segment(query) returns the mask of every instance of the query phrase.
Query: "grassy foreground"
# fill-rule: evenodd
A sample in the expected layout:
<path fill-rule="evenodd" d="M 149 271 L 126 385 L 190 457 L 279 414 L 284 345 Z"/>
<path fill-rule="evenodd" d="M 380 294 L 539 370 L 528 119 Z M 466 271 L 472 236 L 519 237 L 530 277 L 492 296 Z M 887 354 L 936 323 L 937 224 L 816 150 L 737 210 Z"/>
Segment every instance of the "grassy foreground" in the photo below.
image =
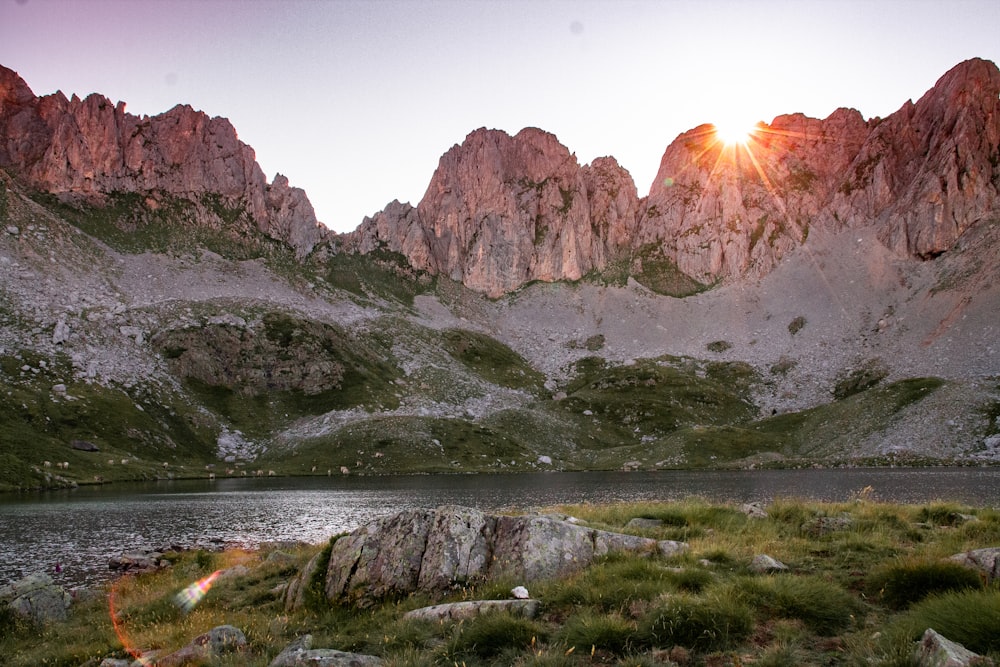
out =
<path fill-rule="evenodd" d="M 767 507 L 768 518 L 750 518 L 736 507 L 694 499 L 681 502 L 558 507 L 596 527 L 619 531 L 634 517 L 661 519 L 660 527 L 625 531 L 656 538 L 688 541 L 690 552 L 671 558 L 614 555 L 569 578 L 528 584 L 532 597 L 541 600 L 541 614 L 532 620 L 497 613 L 458 623 L 403 621 L 405 611 L 440 601 L 414 595 L 363 611 L 314 601 L 305 610 L 288 613 L 277 589 L 323 546 L 278 551 L 176 554 L 172 568 L 154 574 L 120 579 L 105 590 L 78 599 L 68 621 L 35 628 L 0 609 L 0 665 L 98 665 L 104 657 L 128 657 L 124 647 L 173 651 L 215 626 L 229 623 L 246 632 L 248 649 L 211 664 L 265 666 L 295 637 L 311 632 L 314 646 L 382 656 L 389 666 L 450 665 L 572 666 L 577 665 L 908 665 L 914 642 L 928 626 L 974 651 L 1000 660 L 1000 586 L 943 559 L 965 550 L 1000 545 L 1000 511 L 939 502 L 917 507 L 879 503 L 868 488 L 853 502 L 835 504 L 780 500 Z M 249 572 L 217 583 L 191 612 L 185 613 L 173 602 L 177 592 L 202 576 L 241 563 Z M 516 581 L 501 581 L 456 590 L 449 600 L 507 598 Z M 789 566 L 788 573 L 755 575 L 748 566 L 756 554 L 769 554 Z"/>

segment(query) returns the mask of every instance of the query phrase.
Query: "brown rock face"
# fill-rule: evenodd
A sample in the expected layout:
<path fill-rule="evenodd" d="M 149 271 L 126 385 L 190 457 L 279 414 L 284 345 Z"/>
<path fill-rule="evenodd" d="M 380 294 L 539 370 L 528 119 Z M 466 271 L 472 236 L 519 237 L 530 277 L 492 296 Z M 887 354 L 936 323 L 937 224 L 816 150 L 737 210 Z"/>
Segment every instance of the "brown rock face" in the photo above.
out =
<path fill-rule="evenodd" d="M 405 254 L 415 268 L 443 274 L 476 290 L 496 297 L 533 280 L 576 280 L 595 267 L 603 266 L 608 257 L 625 250 L 634 221 L 638 198 L 630 175 L 611 158 L 602 158 L 589 167 L 581 167 L 574 156 L 550 134 L 530 127 L 512 137 L 499 130 L 477 130 L 443 156 L 423 198 L 416 208 L 394 202 L 373 218 L 367 218 L 355 234 L 354 245 L 363 253 L 380 246 Z"/>
<path fill-rule="evenodd" d="M 353 232 L 348 245 L 363 253 L 382 247 L 404 254 L 414 267 L 445 275 L 495 297 L 533 280 L 575 280 L 592 270 L 604 270 L 615 257 L 631 256 L 635 268 L 650 251 L 675 263 L 684 273 L 703 283 L 732 278 L 764 276 L 786 253 L 806 241 L 810 229 L 875 226 L 883 243 L 900 253 L 929 258 L 950 248 L 964 231 L 997 208 L 1000 180 L 1000 72 L 992 62 L 976 59 L 957 65 L 915 104 L 909 102 L 886 119 L 865 120 L 857 111 L 841 108 L 822 121 L 795 114 L 776 117 L 770 125 L 761 124 L 745 146 L 723 146 L 709 124 L 682 134 L 667 148 L 647 199 L 639 200 L 630 175 L 609 157 L 583 167 L 553 135 L 531 128 L 511 137 L 501 131 L 478 129 L 443 156 L 423 199 L 416 208 L 395 202 Z"/>
<path fill-rule="evenodd" d="M 964 230 L 997 208 L 1000 125 L 1000 72 L 992 62 L 975 59 L 956 66 L 915 104 L 909 102 L 885 120 L 864 121 L 858 112 L 841 108 L 822 121 L 795 115 L 777 117 L 770 126 L 761 125 L 745 146 L 724 146 L 707 125 L 680 136 L 666 151 L 640 222 L 637 244 L 656 242 L 688 274 L 702 281 L 745 275 L 756 278 L 770 271 L 785 253 L 804 241 L 812 225 L 828 228 L 877 226 L 883 243 L 903 254 L 930 257 L 949 249 Z"/>
<path fill-rule="evenodd" d="M 13 171 L 32 187 L 57 194 L 100 199 L 101 195 L 116 192 L 159 192 L 194 200 L 207 193 L 221 196 L 227 206 L 244 208 L 262 232 L 292 245 L 301 256 L 309 252 L 325 235 L 302 189 L 288 187 L 287 179 L 279 175 L 269 186 L 250 147 L 239 141 L 234 127 L 225 118 L 213 118 L 182 104 L 156 117 L 139 117 L 125 112 L 125 103 L 114 104 L 98 94 L 68 99 L 60 92 L 38 99 L 16 73 L 0 65 L 0 167 Z"/>

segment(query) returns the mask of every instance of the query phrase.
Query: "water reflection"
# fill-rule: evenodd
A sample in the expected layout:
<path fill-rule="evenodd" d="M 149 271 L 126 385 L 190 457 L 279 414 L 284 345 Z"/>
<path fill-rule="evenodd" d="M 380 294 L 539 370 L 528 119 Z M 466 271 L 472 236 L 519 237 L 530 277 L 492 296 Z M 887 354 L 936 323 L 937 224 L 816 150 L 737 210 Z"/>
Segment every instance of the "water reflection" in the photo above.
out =
<path fill-rule="evenodd" d="M 456 504 L 488 510 L 527 509 L 563 504 L 650 500 L 674 500 L 696 495 L 720 502 L 769 501 L 779 496 L 841 501 L 854 497 L 869 485 L 879 500 L 908 503 L 946 499 L 979 506 L 1000 507 L 1000 469 L 964 468 L 929 469 L 865 469 L 782 471 L 670 471 L 650 473 L 562 473 L 494 476 L 429 476 L 195 480 L 85 488 L 32 495 L 0 497 L 0 585 L 35 571 L 53 572 L 65 584 L 80 586 L 108 578 L 107 558 L 127 550 L 160 548 L 174 544 L 193 546 L 221 542 L 256 546 L 265 542 L 291 540 L 318 542 L 380 516 L 406 508 Z"/>

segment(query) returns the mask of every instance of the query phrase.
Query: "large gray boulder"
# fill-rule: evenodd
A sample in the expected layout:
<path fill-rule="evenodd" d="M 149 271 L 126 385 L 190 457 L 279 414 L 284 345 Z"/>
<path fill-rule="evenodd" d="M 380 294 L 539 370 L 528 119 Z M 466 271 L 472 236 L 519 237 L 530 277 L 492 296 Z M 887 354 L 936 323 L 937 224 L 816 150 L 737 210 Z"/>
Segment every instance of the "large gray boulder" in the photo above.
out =
<path fill-rule="evenodd" d="M 969 568 L 976 570 L 982 574 L 988 583 L 1000 579 L 1000 547 L 988 547 L 952 555 L 949 559 Z"/>
<path fill-rule="evenodd" d="M 504 600 L 484 600 L 466 601 L 436 605 L 415 609 L 405 613 L 403 618 L 407 620 L 454 621 L 467 620 L 486 613 L 503 611 L 526 618 L 533 618 L 537 615 L 540 604 L 538 600 L 528 599 L 508 599 Z"/>
<path fill-rule="evenodd" d="M 70 594 L 62 587 L 55 584 L 51 576 L 39 573 L 0 587 L 0 605 L 6 604 L 16 613 L 35 622 L 44 623 L 51 621 L 66 620 L 72 600 Z"/>
<path fill-rule="evenodd" d="M 596 557 L 622 551 L 667 555 L 682 553 L 688 546 L 681 542 L 663 541 L 593 529 L 550 516 L 495 516 L 468 508 L 446 506 L 435 509 L 408 510 L 376 520 L 334 541 L 326 564 L 316 556 L 286 589 L 286 606 L 292 610 L 303 604 L 308 582 L 321 578 L 325 597 L 331 601 L 347 601 L 364 606 L 380 599 L 419 591 L 434 594 L 477 581 L 507 576 L 525 582 L 563 576 L 584 568 Z"/>

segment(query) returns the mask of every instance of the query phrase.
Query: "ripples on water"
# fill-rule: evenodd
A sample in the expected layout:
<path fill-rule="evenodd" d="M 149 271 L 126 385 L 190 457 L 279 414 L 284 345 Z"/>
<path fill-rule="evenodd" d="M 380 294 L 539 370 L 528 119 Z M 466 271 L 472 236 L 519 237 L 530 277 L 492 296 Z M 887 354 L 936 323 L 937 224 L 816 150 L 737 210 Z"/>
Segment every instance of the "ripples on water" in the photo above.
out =
<path fill-rule="evenodd" d="M 523 475 L 431 476 L 193 480 L 79 489 L 33 495 L 0 496 L 0 585 L 34 572 L 48 571 L 66 585 L 77 587 L 108 580 L 107 558 L 127 551 L 162 548 L 170 545 L 205 546 L 221 543 L 256 547 L 263 543 L 290 540 L 317 543 L 383 515 L 408 508 L 456 504 L 487 510 L 528 509 L 563 504 L 676 499 L 693 496 L 728 502 L 769 501 L 779 496 L 835 501 L 848 500 L 870 485 L 879 500 L 908 503 L 945 499 L 978 506 L 1000 507 L 1000 468 L 935 468 L 931 469 L 864 469 L 785 471 L 679 471 L 648 473 L 560 473 Z"/>

